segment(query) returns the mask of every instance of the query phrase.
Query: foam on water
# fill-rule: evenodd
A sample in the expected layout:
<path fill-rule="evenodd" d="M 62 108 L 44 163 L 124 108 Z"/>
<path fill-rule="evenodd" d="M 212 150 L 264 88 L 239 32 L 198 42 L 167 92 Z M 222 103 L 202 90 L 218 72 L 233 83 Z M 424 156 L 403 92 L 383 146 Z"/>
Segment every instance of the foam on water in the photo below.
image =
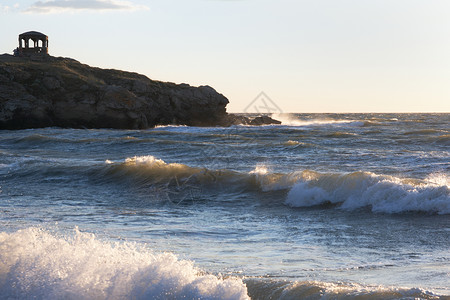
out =
<path fill-rule="evenodd" d="M 170 179 L 174 177 L 180 177 L 178 178 L 189 177 L 202 171 L 200 168 L 196 168 L 190 167 L 186 165 L 178 163 L 167 163 L 162 160 L 150 155 L 147 156 L 138 156 L 126 158 L 124 162 L 119 164 L 119 168 L 124 170 L 133 172 L 135 176 L 136 175 L 142 178 L 163 179 Z"/>
<path fill-rule="evenodd" d="M 209 275 L 194 267 L 192 261 L 180 260 L 174 255 L 167 253 L 157 253 L 132 243 L 105 242 L 98 239 L 93 234 L 83 233 L 76 229 L 72 235 L 60 236 L 38 228 L 30 228 L 11 233 L 0 232 L 0 298 L 13 299 L 31 298 L 36 299 L 182 299 L 247 299 L 247 290 L 242 280 L 235 278 L 224 279 Z"/>
<path fill-rule="evenodd" d="M 293 114 L 273 114 L 271 117 L 282 122 L 282 125 L 291 126 L 305 126 L 324 125 L 343 124 L 355 126 L 364 126 L 365 124 L 364 122 L 356 120 L 340 119 L 337 120 L 329 118 L 319 119 L 301 120 Z"/>
<path fill-rule="evenodd" d="M 450 214 L 450 191 L 447 178 L 437 175 L 430 175 L 428 179 L 423 181 L 408 179 L 402 179 L 391 176 L 374 174 L 369 172 L 357 172 L 349 174 L 321 174 L 311 171 L 303 173 L 301 178 L 288 193 L 286 204 L 295 207 L 307 207 L 329 203 L 338 204 L 341 209 L 352 210 L 364 207 L 371 207 L 373 212 L 393 213 L 412 212 L 422 212 L 444 214 Z"/>
<path fill-rule="evenodd" d="M 431 174 L 423 180 L 405 178 L 401 179 L 393 176 L 375 174 L 370 172 L 357 172 L 345 174 L 339 173 L 320 173 L 309 170 L 299 171 L 285 174 L 271 172 L 269 168 L 262 164 L 258 165 L 252 170 L 246 173 L 229 170 L 210 170 L 206 168 L 191 167 L 183 164 L 175 163 L 167 163 L 153 156 L 128 157 L 124 162 L 114 163 L 106 160 L 106 165 L 112 170 L 112 174 L 122 179 L 132 179 L 136 185 L 144 185 L 156 183 L 169 183 L 175 180 L 178 187 L 189 180 L 189 184 L 208 186 L 220 183 L 230 189 L 235 188 L 250 188 L 265 192 L 280 191 L 287 190 L 286 205 L 293 207 L 310 207 L 329 203 L 338 205 L 339 209 L 354 210 L 365 207 L 370 207 L 373 212 L 391 213 L 418 212 L 445 214 L 450 214 L 450 188 L 448 176 L 442 173 Z"/>
<path fill-rule="evenodd" d="M 162 160 L 150 155 L 146 156 L 138 156 L 127 158 L 122 162 L 115 162 L 108 160 L 104 161 L 108 169 L 113 176 L 117 176 L 121 179 L 127 179 L 132 178 L 135 184 L 159 183 L 167 183 L 175 180 L 180 182 L 189 181 L 201 185 L 215 184 L 219 182 L 227 184 L 231 187 L 235 185 L 240 185 L 258 187 L 262 185 L 277 183 L 281 174 L 274 174 L 268 171 L 267 167 L 263 165 L 258 166 L 253 170 L 247 173 L 242 173 L 226 169 L 218 170 L 196 167 L 192 167 L 184 164 L 176 163 L 167 163 Z"/>
<path fill-rule="evenodd" d="M 288 141 L 284 143 L 284 145 L 289 146 L 296 146 L 301 144 L 301 142 L 292 140 L 288 140 Z"/>
<path fill-rule="evenodd" d="M 263 175 L 267 175 L 269 172 L 268 168 L 266 167 L 268 166 L 262 165 L 257 165 L 253 171 L 249 172 L 249 174 Z"/>
<path fill-rule="evenodd" d="M 434 173 L 432 174 L 431 174 L 425 178 L 425 181 L 435 185 L 441 186 L 445 186 L 450 187 L 450 178 L 447 174 L 441 173 Z"/>

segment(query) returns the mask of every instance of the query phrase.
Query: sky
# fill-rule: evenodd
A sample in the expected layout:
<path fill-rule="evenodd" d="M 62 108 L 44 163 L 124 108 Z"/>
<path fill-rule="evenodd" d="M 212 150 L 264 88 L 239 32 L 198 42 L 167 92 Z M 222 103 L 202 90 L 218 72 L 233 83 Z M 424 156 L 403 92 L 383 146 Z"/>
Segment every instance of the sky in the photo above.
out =
<path fill-rule="evenodd" d="M 230 100 L 228 112 L 244 112 L 263 92 L 281 112 L 315 113 L 368 112 L 450 112 L 450 0 L 173 0 L 124 0 L 0 0 L 0 53 L 11 53 L 18 45 L 18 34 L 28 31 L 39 31 L 49 36 L 49 53 L 54 56 L 70 57 L 92 66 L 118 69 L 141 73 L 155 80 L 211 86 Z"/>

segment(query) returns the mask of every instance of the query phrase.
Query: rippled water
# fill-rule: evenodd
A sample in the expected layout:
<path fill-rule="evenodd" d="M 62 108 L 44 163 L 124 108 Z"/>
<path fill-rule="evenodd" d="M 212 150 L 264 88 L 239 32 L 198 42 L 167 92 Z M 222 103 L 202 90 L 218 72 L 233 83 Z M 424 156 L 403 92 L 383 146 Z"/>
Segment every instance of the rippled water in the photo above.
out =
<path fill-rule="evenodd" d="M 7 298 L 71 299 L 182 298 L 244 298 L 248 295 L 256 299 L 285 298 L 395 298 L 414 297 L 434 299 L 450 294 L 450 195 L 449 184 L 450 114 L 296 114 L 274 116 L 284 122 L 280 126 L 208 128 L 166 126 L 147 130 L 78 130 L 53 128 L 0 132 L 0 227 L 0 294 Z"/>

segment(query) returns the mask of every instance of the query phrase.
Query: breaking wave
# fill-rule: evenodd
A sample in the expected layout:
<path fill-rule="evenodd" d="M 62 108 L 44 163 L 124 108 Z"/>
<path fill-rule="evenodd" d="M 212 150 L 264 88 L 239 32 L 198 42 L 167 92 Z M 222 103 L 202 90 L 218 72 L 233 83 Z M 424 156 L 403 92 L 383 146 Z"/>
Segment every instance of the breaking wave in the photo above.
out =
<path fill-rule="evenodd" d="M 247 299 L 247 288 L 240 278 L 220 278 L 206 273 L 196 268 L 191 261 L 179 260 L 175 255 L 167 253 L 155 253 L 150 250 L 132 243 L 104 242 L 95 237 L 95 235 L 80 232 L 77 228 L 71 236 L 60 236 L 38 228 L 30 228 L 11 233 L 0 232 L 0 298 L 5 299 L 146 299 Z"/>
<path fill-rule="evenodd" d="M 0 298 L 5 299 L 189 299 L 251 299 L 310 299 L 398 299 L 403 298 L 440 299 L 441 297 L 431 292 L 417 288 L 406 288 L 362 285 L 354 283 L 307 281 L 293 281 L 256 278 L 243 279 L 235 277 L 222 277 L 209 274 L 195 267 L 191 261 L 181 260 L 172 254 L 155 252 L 138 243 L 102 241 L 93 234 L 80 232 L 76 227 L 71 234 L 58 234 L 41 228 L 31 227 L 11 233 L 0 232 Z"/>
<path fill-rule="evenodd" d="M 132 180 L 133 184 L 143 186 L 160 183 L 168 185 L 172 182 L 179 187 L 186 183 L 197 185 L 205 187 L 210 186 L 221 189 L 245 189 L 257 192 L 268 192 L 281 191 L 287 194 L 285 204 L 292 207 L 309 207 L 327 204 L 332 204 L 342 209 L 351 211 L 366 207 L 377 213 L 390 213 L 419 212 L 443 214 L 450 214 L 450 188 L 449 179 L 446 174 L 432 174 L 423 180 L 397 177 L 366 172 L 356 172 L 347 174 L 335 173 L 321 173 L 309 170 L 305 170 L 286 174 L 271 172 L 265 165 L 259 165 L 247 173 L 228 170 L 212 170 L 205 168 L 192 167 L 177 163 L 167 163 L 152 156 L 130 157 L 123 162 L 115 163 L 107 161 L 111 166 L 110 175 Z"/>
<path fill-rule="evenodd" d="M 422 212 L 444 214 L 450 214 L 450 197 L 449 180 L 445 174 L 433 174 L 423 181 L 412 179 L 402 179 L 391 176 L 374 174 L 369 172 L 357 172 L 349 174 L 321 174 L 311 171 L 303 172 L 301 180 L 295 184 L 288 194 L 286 204 L 293 207 L 308 207 L 326 204 L 338 204 L 340 209 L 353 210 L 369 206 L 373 212 L 391 213 L 414 212 Z"/>
<path fill-rule="evenodd" d="M 366 123 L 362 121 L 357 120 L 343 119 L 321 118 L 322 119 L 310 119 L 302 120 L 298 118 L 295 114 L 273 114 L 271 117 L 282 122 L 282 125 L 291 126 L 314 126 L 339 124 L 343 124 L 360 127 L 366 125 Z"/>
<path fill-rule="evenodd" d="M 145 186 L 149 184 L 156 184 L 160 183 L 165 184 L 175 180 L 180 183 L 187 181 L 198 184 L 205 184 L 228 180 L 232 181 L 237 180 L 241 177 L 240 173 L 227 170 L 210 170 L 205 168 L 193 167 L 178 163 L 167 163 L 162 160 L 150 155 L 146 156 L 139 156 L 127 158 L 124 162 L 114 162 L 107 160 L 106 164 L 110 166 L 107 170 L 108 174 L 120 180 L 131 180 L 135 186 Z"/>

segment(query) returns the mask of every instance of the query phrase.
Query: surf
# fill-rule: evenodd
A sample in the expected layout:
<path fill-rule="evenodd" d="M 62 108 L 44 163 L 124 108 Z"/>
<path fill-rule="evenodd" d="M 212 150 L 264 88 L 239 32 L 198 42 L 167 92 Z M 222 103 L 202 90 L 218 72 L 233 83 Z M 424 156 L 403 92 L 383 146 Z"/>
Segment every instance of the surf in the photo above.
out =
<path fill-rule="evenodd" d="M 253 170 L 246 172 L 241 172 L 228 169 L 213 169 L 194 167 L 178 163 L 167 163 L 153 156 L 133 156 L 121 162 L 106 161 L 107 175 L 120 180 L 125 180 L 144 189 L 156 184 L 163 184 L 168 188 L 175 187 L 180 188 L 193 186 L 205 190 L 209 188 L 216 190 L 239 190 L 254 193 L 260 193 L 283 192 L 285 199 L 284 204 L 294 208 L 311 207 L 332 204 L 339 209 L 352 211 L 368 207 L 373 213 L 386 213 L 393 214 L 413 212 L 418 212 L 442 214 L 450 214 L 450 187 L 447 175 L 443 174 L 431 174 L 423 179 L 403 178 L 364 171 L 349 173 L 322 173 L 307 169 L 288 173 L 279 173 L 273 172 L 264 164 L 255 166 Z"/>
<path fill-rule="evenodd" d="M 347 174 L 322 174 L 314 172 L 305 172 L 299 181 L 292 187 L 287 196 L 286 204 L 292 207 L 308 207 L 321 205 L 329 203 L 337 205 L 338 208 L 351 211 L 366 207 L 370 208 L 372 212 L 381 213 L 394 213 L 417 212 L 444 214 L 450 214 L 450 192 L 448 180 L 446 176 L 438 181 L 433 179 L 436 175 L 431 175 L 425 180 L 410 179 L 406 178 L 402 179 L 397 177 L 366 172 L 358 172 Z"/>
<path fill-rule="evenodd" d="M 31 297 L 38 299 L 179 299 L 183 298 L 192 299 L 248 299 L 246 285 L 238 278 L 223 278 L 208 273 L 195 267 L 192 261 L 178 259 L 174 254 L 156 252 L 136 243 L 103 241 L 91 233 L 85 233 L 75 228 L 71 234 L 58 234 L 36 227 L 31 227 L 10 233 L 0 232 L 0 284 L 1 298 L 12 299 L 23 299 Z"/>

